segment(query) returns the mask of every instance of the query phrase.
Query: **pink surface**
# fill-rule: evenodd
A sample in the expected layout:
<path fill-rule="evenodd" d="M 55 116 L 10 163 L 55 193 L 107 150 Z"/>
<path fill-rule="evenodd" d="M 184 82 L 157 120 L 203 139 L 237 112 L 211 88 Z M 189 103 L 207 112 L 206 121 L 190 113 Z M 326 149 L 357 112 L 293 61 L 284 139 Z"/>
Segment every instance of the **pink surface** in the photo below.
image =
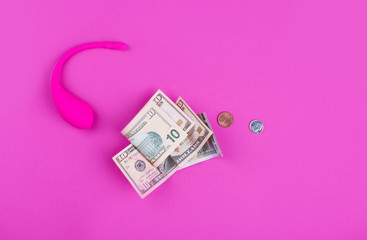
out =
<path fill-rule="evenodd" d="M 0 187 L 0 239 L 317 239 L 367 239 L 367 137 L 366 1 L 113 1 L 44 1 L 5 1 L 0 4 L 0 58 L 1 146 Z M 207 161 L 179 172 L 144 200 L 140 198 L 110 158 L 129 143 L 119 132 L 159 87 L 173 99 L 183 96 L 197 112 L 207 112 L 225 157 Z M 61 118 L 52 102 L 50 77 L 53 67 L 64 52 L 77 44 L 105 40 L 125 42 L 132 48 L 127 52 L 96 50 L 80 53 L 69 61 L 63 73 L 66 87 L 92 105 L 96 113 L 94 126 L 89 130 L 79 130 L 69 125 Z M 216 116 L 221 110 L 234 113 L 235 124 L 225 130 L 217 125 Z M 264 122 L 264 132 L 257 136 L 249 132 L 248 125 L 253 118 Z"/>

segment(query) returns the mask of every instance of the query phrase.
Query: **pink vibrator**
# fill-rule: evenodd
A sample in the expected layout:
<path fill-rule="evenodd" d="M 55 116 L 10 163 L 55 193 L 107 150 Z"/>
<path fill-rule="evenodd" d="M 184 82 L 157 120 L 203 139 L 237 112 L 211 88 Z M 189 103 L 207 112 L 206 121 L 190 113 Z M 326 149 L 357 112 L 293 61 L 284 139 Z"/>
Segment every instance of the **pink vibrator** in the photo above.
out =
<path fill-rule="evenodd" d="M 91 43 L 83 44 L 73 48 L 65 53 L 60 59 L 56 65 L 53 72 L 52 77 L 52 94 L 55 105 L 62 117 L 68 122 L 72 125 L 78 128 L 85 129 L 90 128 L 93 124 L 94 119 L 94 115 L 92 107 L 86 102 L 76 96 L 64 88 L 62 84 L 60 79 L 62 67 L 69 58 L 75 54 L 81 51 L 94 48 L 104 48 L 120 50 L 125 50 L 129 48 L 125 43 L 119 42 L 97 42 L 95 43 Z"/>

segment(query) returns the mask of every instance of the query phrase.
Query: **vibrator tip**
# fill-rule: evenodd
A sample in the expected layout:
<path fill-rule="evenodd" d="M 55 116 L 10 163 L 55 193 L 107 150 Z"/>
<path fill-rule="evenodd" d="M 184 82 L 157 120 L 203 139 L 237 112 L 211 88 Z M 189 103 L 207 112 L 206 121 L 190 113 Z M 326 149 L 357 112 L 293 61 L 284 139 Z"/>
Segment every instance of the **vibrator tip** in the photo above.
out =
<path fill-rule="evenodd" d="M 122 42 L 108 42 L 109 46 L 109 48 L 120 50 L 125 50 L 129 49 L 128 45 Z"/>

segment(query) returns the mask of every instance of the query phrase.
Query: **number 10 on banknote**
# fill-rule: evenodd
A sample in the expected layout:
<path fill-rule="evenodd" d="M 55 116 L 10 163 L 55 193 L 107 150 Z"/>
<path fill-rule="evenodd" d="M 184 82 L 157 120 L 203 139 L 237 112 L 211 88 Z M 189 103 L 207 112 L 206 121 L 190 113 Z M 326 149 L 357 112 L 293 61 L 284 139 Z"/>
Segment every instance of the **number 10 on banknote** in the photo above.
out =
<path fill-rule="evenodd" d="M 153 102 L 148 102 L 143 108 L 125 128 L 121 132 L 135 147 L 153 166 L 158 167 L 170 154 L 186 137 L 187 133 L 183 130 L 162 110 Z"/>
<path fill-rule="evenodd" d="M 216 142 L 205 145 L 213 134 L 210 128 L 209 129 L 181 97 L 176 103 L 171 100 L 159 89 L 150 99 L 147 103 L 121 132 L 130 142 L 132 143 L 112 158 L 141 197 L 144 198 L 176 172 L 180 168 L 200 162 L 212 156 L 218 156 L 218 151 L 219 147 L 215 148 Z"/>

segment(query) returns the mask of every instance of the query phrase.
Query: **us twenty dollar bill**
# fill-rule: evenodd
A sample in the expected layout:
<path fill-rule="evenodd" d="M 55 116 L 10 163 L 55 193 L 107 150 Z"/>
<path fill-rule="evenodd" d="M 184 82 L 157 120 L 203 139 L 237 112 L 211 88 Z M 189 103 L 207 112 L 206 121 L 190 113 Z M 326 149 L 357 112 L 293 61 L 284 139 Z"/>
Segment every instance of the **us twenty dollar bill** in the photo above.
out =
<path fill-rule="evenodd" d="M 185 168 L 204 161 L 213 158 L 218 157 L 222 157 L 223 155 L 216 138 L 213 131 L 212 135 L 204 145 L 198 152 L 195 157 L 194 157 L 187 162 L 182 168 Z M 196 115 L 206 124 L 208 128 L 212 129 L 208 119 L 205 113 L 201 113 Z"/>
<path fill-rule="evenodd" d="M 156 168 L 131 144 L 114 156 L 113 159 L 130 183 L 142 199 L 148 195 L 170 177 L 174 172 L 178 170 L 178 165 L 168 159 L 163 163 Z"/>
<path fill-rule="evenodd" d="M 153 102 L 149 101 L 143 108 L 121 132 L 153 166 L 158 167 L 174 150 L 186 137 L 187 133 L 183 130 L 162 110 Z"/>

